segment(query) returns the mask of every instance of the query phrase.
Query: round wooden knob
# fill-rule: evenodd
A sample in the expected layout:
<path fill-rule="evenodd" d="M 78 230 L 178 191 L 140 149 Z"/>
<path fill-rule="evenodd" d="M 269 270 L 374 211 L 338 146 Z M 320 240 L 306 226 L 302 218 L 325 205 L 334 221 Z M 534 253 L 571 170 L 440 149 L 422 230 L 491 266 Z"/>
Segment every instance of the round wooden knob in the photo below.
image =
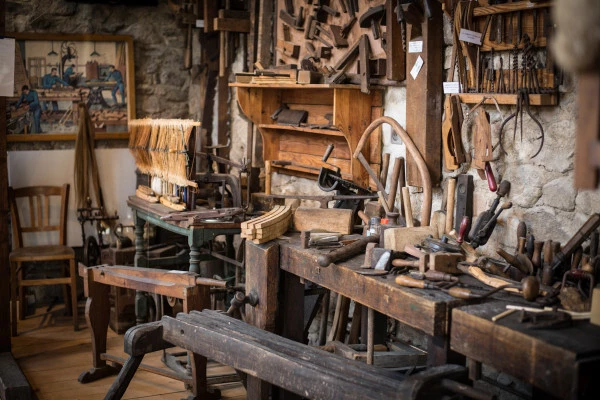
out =
<path fill-rule="evenodd" d="M 536 278 L 532 276 L 528 276 L 522 280 L 522 291 L 524 299 L 528 301 L 534 301 L 537 297 L 539 295 L 540 285 Z"/>

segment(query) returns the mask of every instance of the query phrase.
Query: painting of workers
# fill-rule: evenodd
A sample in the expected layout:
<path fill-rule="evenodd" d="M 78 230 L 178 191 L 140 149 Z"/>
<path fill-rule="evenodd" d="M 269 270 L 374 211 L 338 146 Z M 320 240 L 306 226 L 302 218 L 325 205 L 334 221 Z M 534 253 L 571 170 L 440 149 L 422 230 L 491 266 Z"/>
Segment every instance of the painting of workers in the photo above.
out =
<path fill-rule="evenodd" d="M 69 140 L 75 138 L 78 124 L 78 104 L 83 103 L 87 106 L 96 130 L 96 137 L 127 138 L 128 120 L 135 118 L 133 60 L 133 44 L 130 36 L 87 35 L 14 34 L 16 39 L 15 54 L 15 83 L 13 96 L 7 99 L 8 141 Z"/>

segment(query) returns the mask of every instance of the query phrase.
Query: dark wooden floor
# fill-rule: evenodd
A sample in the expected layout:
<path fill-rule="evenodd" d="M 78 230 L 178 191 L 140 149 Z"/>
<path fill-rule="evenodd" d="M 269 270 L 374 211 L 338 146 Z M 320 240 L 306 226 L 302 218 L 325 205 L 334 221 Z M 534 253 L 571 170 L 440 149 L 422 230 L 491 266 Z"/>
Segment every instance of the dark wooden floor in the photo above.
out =
<path fill-rule="evenodd" d="M 58 306 L 45 314 L 45 308 L 40 308 L 36 314 L 18 323 L 19 336 L 12 338 L 13 354 L 30 383 L 38 399 L 43 400 L 82 399 L 103 399 L 115 377 L 109 377 L 83 385 L 76 380 L 79 374 L 91 367 L 91 339 L 83 317 L 80 322 L 81 331 L 73 332 L 71 318 L 63 316 L 64 308 Z M 180 399 L 186 397 L 191 393 L 185 391 L 183 384 L 176 380 L 138 370 L 123 399 Z M 241 383 L 219 385 L 224 399 L 245 399 L 245 390 Z M 109 328 L 108 339 L 108 353 L 124 357 L 122 335 L 117 335 Z M 210 362 L 208 376 L 234 372 L 231 368 Z M 144 364 L 161 367 L 160 351 L 144 357 Z"/>

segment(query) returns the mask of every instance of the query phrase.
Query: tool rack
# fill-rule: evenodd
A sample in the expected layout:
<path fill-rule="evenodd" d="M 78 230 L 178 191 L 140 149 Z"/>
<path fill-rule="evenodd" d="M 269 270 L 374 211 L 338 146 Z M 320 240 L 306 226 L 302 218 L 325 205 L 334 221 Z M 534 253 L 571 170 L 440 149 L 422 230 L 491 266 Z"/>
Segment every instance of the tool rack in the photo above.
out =
<path fill-rule="evenodd" d="M 551 1 L 540 2 L 518 1 L 499 4 L 489 0 L 480 0 L 472 11 L 472 23 L 468 29 L 482 34 L 481 45 L 467 44 L 455 49 L 459 57 L 464 56 L 469 69 L 479 75 L 474 83 L 472 72 L 467 74 L 467 85 L 463 84 L 463 93 L 459 94 L 461 102 L 471 104 L 479 103 L 483 101 L 487 104 L 493 104 L 492 96 L 498 104 L 509 105 L 516 105 L 517 100 L 516 90 L 499 94 L 498 88 L 501 77 L 499 57 L 503 59 L 503 76 L 504 86 L 509 90 L 509 83 L 515 80 L 513 73 L 516 73 L 516 85 L 520 89 L 523 83 L 523 58 L 526 42 L 523 38 L 526 34 L 530 39 L 531 51 L 536 52 L 547 47 L 548 43 L 547 36 L 553 28 L 550 16 Z M 530 105 L 539 106 L 552 106 L 558 104 L 558 95 L 554 65 L 551 54 L 547 50 L 544 68 L 535 68 L 534 73 L 542 93 L 535 93 L 535 90 L 528 89 Z M 516 70 L 514 66 L 514 59 L 518 60 Z M 486 66 L 493 64 L 491 72 Z M 499 33 L 503 35 L 501 39 L 496 39 Z M 493 29 L 493 20 L 498 28 Z M 493 86 L 489 77 L 493 77 Z M 476 53 L 476 60 L 472 59 Z M 537 59 L 537 65 L 541 64 Z M 470 51 L 471 57 L 467 56 Z"/>

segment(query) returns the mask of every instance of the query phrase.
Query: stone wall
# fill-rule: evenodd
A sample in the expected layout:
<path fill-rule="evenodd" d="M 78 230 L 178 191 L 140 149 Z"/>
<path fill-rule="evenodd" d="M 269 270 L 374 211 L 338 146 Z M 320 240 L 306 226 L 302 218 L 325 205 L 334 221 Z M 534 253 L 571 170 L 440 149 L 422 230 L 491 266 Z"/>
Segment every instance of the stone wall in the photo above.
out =
<path fill-rule="evenodd" d="M 191 108 L 189 104 L 198 104 L 188 99 L 198 91 L 190 91 L 190 73 L 181 69 L 185 50 L 185 28 L 179 25 L 173 12 L 169 10 L 167 0 L 159 0 L 157 6 L 140 7 L 100 4 L 85 4 L 60 0 L 7 0 L 6 28 L 7 32 L 125 35 L 132 36 L 134 43 L 135 86 L 136 94 L 136 117 L 169 118 L 188 118 L 198 111 Z M 73 148 L 73 141 L 63 143 L 12 144 L 10 149 L 33 148 L 39 149 L 58 148 Z M 111 147 L 126 147 L 126 140 L 102 144 Z"/>

